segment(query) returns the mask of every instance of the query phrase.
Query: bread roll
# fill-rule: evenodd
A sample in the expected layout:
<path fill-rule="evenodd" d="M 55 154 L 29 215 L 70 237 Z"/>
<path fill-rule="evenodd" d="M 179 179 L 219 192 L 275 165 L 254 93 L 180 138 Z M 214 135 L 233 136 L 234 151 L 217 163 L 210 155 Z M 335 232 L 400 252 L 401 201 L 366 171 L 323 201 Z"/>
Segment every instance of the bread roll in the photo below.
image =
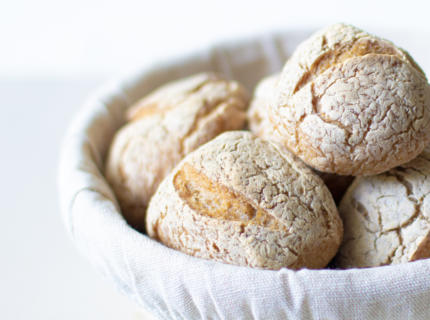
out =
<path fill-rule="evenodd" d="M 320 178 L 290 153 L 280 152 L 274 144 L 255 137 L 250 132 L 238 131 L 225 133 L 191 153 L 166 177 L 151 200 L 147 215 L 147 229 L 148 235 L 175 249 L 194 256 L 238 265 L 269 269 L 279 269 L 283 267 L 294 269 L 305 268 L 324 268 L 335 254 L 342 239 L 342 224 L 332 197 Z"/>
<path fill-rule="evenodd" d="M 144 216 L 149 200 L 162 180 L 185 155 L 224 131 L 242 129 L 245 124 L 248 101 L 248 95 L 245 89 L 237 82 L 228 80 L 219 75 L 211 73 L 203 73 L 167 84 L 145 97 L 129 109 L 128 116 L 130 122 L 118 131 L 112 143 L 106 165 L 106 175 L 118 198 L 123 215 L 131 225 L 140 230 L 144 229 Z"/>
<path fill-rule="evenodd" d="M 419 157 L 408 163 L 377 176 L 356 178 L 341 202 L 339 210 L 345 226 L 345 233 L 344 240 L 336 260 L 336 265 L 343 268 L 354 267 L 372 267 L 391 264 L 397 264 L 430 257 L 430 147 L 427 147 Z"/>
<path fill-rule="evenodd" d="M 407 53 L 390 42 L 368 34 L 350 25 L 337 24 L 318 32 L 299 46 L 291 58 L 287 61 L 279 79 L 276 101 L 269 110 L 269 118 L 276 135 L 281 136 L 283 144 L 306 163 L 319 171 L 344 175 L 371 175 L 380 173 L 407 162 L 419 155 L 430 140 L 430 87 L 423 72 Z"/>

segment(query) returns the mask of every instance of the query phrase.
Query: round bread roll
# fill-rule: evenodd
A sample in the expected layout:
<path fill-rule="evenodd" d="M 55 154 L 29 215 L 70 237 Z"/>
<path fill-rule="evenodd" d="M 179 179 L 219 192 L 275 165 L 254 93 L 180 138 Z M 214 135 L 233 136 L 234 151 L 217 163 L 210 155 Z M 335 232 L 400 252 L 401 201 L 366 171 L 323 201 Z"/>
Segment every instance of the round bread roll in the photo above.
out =
<path fill-rule="evenodd" d="M 324 268 L 335 254 L 342 239 L 342 224 L 332 197 L 320 178 L 290 153 L 280 152 L 274 144 L 256 137 L 246 131 L 238 131 L 224 133 L 187 156 L 164 180 L 151 200 L 147 212 L 147 234 L 172 248 L 194 256 L 237 265 L 269 269 L 292 268 Z"/>
<path fill-rule="evenodd" d="M 255 88 L 253 96 L 251 100 L 247 115 L 249 129 L 253 134 L 258 136 L 262 138 L 268 137 L 277 138 L 274 136 L 276 132 L 267 133 L 268 130 L 273 131 L 273 126 L 269 124 L 268 113 L 268 109 L 270 105 L 275 103 L 276 92 L 275 88 L 277 83 L 279 79 L 279 72 L 262 79 Z"/>
<path fill-rule="evenodd" d="M 392 264 L 397 264 L 430 257 L 430 147 L 427 147 L 421 155 L 412 161 L 382 174 L 376 176 L 356 178 L 348 190 L 341 202 L 339 210 L 344 223 L 345 232 L 343 243 L 335 262 L 336 266 L 343 268 L 354 267 L 371 267 Z"/>
<path fill-rule="evenodd" d="M 246 110 L 248 103 L 248 95 L 245 89 L 237 82 L 227 80 L 220 76 L 212 73 L 203 73 L 167 84 L 141 100 L 131 107 L 127 117 L 132 121 L 118 131 L 112 143 L 106 166 L 106 177 L 111 184 L 119 201 L 123 215 L 130 224 L 141 231 L 144 227 L 144 216 L 149 200 L 162 180 L 185 155 L 224 131 L 242 129 L 246 120 Z"/>
<path fill-rule="evenodd" d="M 430 141 L 430 87 L 423 72 L 407 53 L 390 42 L 368 34 L 352 26 L 336 24 L 317 33 L 299 46 L 282 71 L 277 88 L 276 102 L 269 109 L 269 119 L 274 131 L 282 138 L 282 143 L 306 163 L 319 171 L 347 175 L 371 175 L 380 173 L 411 160 L 419 154 Z"/>
<path fill-rule="evenodd" d="M 274 128 L 270 123 L 268 116 L 268 112 L 269 106 L 275 102 L 276 91 L 276 87 L 279 78 L 279 74 L 273 74 L 261 80 L 257 85 L 247 113 L 249 130 L 254 134 L 262 138 L 278 144 L 279 149 L 281 150 L 285 149 L 285 145 L 282 143 L 282 139 Z M 342 176 L 323 172 L 316 170 L 315 171 L 322 179 L 331 192 L 336 203 L 339 203 L 343 195 L 354 178 L 351 176 Z"/>

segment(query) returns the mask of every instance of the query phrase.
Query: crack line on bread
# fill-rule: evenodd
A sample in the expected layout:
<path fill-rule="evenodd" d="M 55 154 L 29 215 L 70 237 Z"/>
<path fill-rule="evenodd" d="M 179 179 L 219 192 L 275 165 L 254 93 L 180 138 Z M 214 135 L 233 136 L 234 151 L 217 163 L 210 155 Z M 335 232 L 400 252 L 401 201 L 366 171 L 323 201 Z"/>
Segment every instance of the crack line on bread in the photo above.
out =
<path fill-rule="evenodd" d="M 235 221 L 246 226 L 250 224 L 254 224 L 274 230 L 282 229 L 289 234 L 289 229 L 282 221 L 268 213 L 267 211 L 254 205 L 241 194 L 225 186 L 213 181 L 190 165 L 185 163 L 179 171 L 174 175 L 173 182 L 176 190 L 183 201 L 191 208 L 198 213 L 211 218 Z"/>

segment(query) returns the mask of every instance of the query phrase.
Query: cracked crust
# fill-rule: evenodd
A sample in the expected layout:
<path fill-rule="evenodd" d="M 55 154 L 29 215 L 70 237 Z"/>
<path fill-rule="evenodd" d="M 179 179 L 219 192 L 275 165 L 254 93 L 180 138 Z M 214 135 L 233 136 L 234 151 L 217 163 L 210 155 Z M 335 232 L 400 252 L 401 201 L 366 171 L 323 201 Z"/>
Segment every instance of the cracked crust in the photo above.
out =
<path fill-rule="evenodd" d="M 344 240 L 336 260 L 336 265 L 343 268 L 354 267 L 370 267 L 407 262 L 430 257 L 430 147 L 427 147 L 421 155 L 412 161 L 382 174 L 376 176 L 356 178 L 341 202 L 339 210 L 344 223 L 345 231 Z"/>
<path fill-rule="evenodd" d="M 238 83 L 234 81 L 229 81 L 216 74 L 210 73 L 203 73 L 167 84 L 142 99 L 129 109 L 127 116 L 130 122 L 118 131 L 112 143 L 106 166 L 106 175 L 117 196 L 124 216 L 130 224 L 140 230 L 144 229 L 144 216 L 149 200 L 162 180 L 185 155 L 224 131 L 242 129 L 245 123 L 246 111 L 248 103 L 248 96 L 246 90 Z"/>
<path fill-rule="evenodd" d="M 276 145 L 256 137 L 248 132 L 238 131 L 224 133 L 187 156 L 164 180 L 151 200 L 147 211 L 147 231 L 149 235 L 170 247 L 200 258 L 212 259 L 226 263 L 268 269 L 293 268 L 324 268 L 335 254 L 342 238 L 342 224 L 332 197 L 320 178 L 290 153 L 280 152 Z"/>
<path fill-rule="evenodd" d="M 280 74 L 278 73 L 269 76 L 261 80 L 257 85 L 247 113 L 248 124 L 251 132 L 257 136 L 277 144 L 281 150 L 285 148 L 281 138 L 274 129 L 274 126 L 270 124 L 268 117 L 268 107 L 275 102 L 276 88 Z M 338 204 L 346 190 L 353 180 L 353 176 L 342 176 L 334 174 L 322 172 L 315 170 L 315 171 L 322 179 L 331 192 L 336 203 Z"/>
<path fill-rule="evenodd" d="M 277 88 L 276 102 L 269 109 L 269 120 L 273 129 L 282 139 L 282 143 L 305 162 L 319 171 L 347 175 L 368 175 L 377 174 L 409 161 L 416 157 L 430 141 L 430 87 L 423 72 L 406 52 L 398 48 L 390 42 L 370 35 L 352 26 L 338 24 L 322 30 L 300 45 L 283 69 Z"/>

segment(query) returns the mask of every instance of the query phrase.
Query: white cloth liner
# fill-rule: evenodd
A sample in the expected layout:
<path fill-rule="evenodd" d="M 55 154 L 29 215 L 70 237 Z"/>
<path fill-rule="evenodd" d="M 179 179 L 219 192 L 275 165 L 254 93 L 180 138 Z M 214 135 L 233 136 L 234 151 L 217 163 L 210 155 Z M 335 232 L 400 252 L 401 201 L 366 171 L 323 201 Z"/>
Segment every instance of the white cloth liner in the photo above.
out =
<path fill-rule="evenodd" d="M 331 270 L 266 271 L 235 266 L 195 258 L 167 248 L 130 228 L 120 214 L 116 200 L 103 175 L 103 161 L 114 132 L 121 126 L 125 109 L 132 103 L 159 85 L 171 80 L 207 70 L 218 71 L 240 81 L 251 89 L 263 76 L 280 70 L 286 58 L 303 38 L 310 33 L 304 32 L 290 32 L 281 34 L 264 36 L 235 43 L 221 45 L 187 58 L 149 68 L 130 80 L 107 86 L 89 99 L 71 125 L 64 141 L 59 171 L 59 187 L 62 213 L 68 230 L 74 242 L 102 274 L 113 281 L 117 288 L 145 309 L 161 319 L 415 319 L 430 319 L 430 259 L 401 265 L 367 269 Z"/>

